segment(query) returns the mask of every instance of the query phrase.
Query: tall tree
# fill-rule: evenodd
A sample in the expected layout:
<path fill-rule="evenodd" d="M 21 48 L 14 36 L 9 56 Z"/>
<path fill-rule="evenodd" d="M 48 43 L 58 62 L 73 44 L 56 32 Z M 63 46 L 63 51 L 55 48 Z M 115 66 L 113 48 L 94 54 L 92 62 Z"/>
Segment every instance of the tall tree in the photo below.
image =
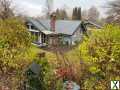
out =
<path fill-rule="evenodd" d="M 58 8 L 56 11 L 56 18 L 59 19 L 61 18 L 60 14 L 60 10 Z"/>
<path fill-rule="evenodd" d="M 88 20 L 95 22 L 99 19 L 99 16 L 100 14 L 98 10 L 95 6 L 92 6 L 88 11 Z"/>
<path fill-rule="evenodd" d="M 74 8 L 73 9 L 73 13 L 72 18 L 73 20 L 77 20 L 78 10 L 77 12 L 77 7 L 76 7 Z"/>
<path fill-rule="evenodd" d="M 72 19 L 73 21 L 75 17 L 75 9 L 73 7 Z"/>
<path fill-rule="evenodd" d="M 14 16 L 14 13 L 12 7 L 11 9 L 12 3 L 12 1 L 10 0 L 0 0 L 0 18 L 3 19 L 3 20 Z"/>
<path fill-rule="evenodd" d="M 67 13 L 65 9 L 57 9 L 56 12 L 57 19 L 63 19 L 61 20 L 65 19 L 68 19 L 68 17 Z"/>
<path fill-rule="evenodd" d="M 62 10 L 61 11 L 61 15 L 62 19 L 67 19 L 68 18 L 67 13 L 64 9 Z"/>
<path fill-rule="evenodd" d="M 46 0 L 46 9 L 44 10 L 46 14 L 46 18 L 50 18 L 50 15 L 52 11 L 53 6 L 52 8 L 53 4 L 53 0 Z"/>
<path fill-rule="evenodd" d="M 113 22 L 120 23 L 120 0 L 113 0 L 115 1 L 110 1 L 108 4 L 109 11 L 107 12 L 108 14 L 107 21 Z"/>
<path fill-rule="evenodd" d="M 75 7 L 74 16 L 75 18 L 73 19 L 77 20 L 78 11 L 77 13 L 78 10 L 77 7 Z"/>
<path fill-rule="evenodd" d="M 74 20 L 81 20 L 81 8 L 79 8 L 75 7 L 74 9 L 73 7 L 73 11 L 72 18 Z"/>
<path fill-rule="evenodd" d="M 88 11 L 87 10 L 83 10 L 82 13 L 82 20 L 87 20 L 88 18 Z"/>
<path fill-rule="evenodd" d="M 77 14 L 77 19 L 80 20 L 82 19 L 81 14 L 81 8 L 79 6 Z"/>

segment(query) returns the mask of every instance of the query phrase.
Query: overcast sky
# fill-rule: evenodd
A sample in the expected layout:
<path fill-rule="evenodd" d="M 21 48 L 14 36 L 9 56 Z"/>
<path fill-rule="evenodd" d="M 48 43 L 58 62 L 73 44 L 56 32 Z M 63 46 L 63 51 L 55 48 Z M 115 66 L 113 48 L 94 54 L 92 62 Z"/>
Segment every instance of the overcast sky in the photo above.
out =
<path fill-rule="evenodd" d="M 100 11 L 102 16 L 104 16 L 105 9 L 104 7 L 108 1 L 111 1 L 109 0 L 54 0 L 53 6 L 54 4 L 54 10 L 57 8 L 61 8 L 65 7 L 69 10 L 73 10 L 71 9 L 76 6 L 79 7 L 83 8 L 82 9 L 82 10 L 90 8 L 91 6 L 95 6 L 98 7 L 99 11 Z M 20 12 L 21 12 L 27 15 L 32 16 L 39 16 L 43 15 L 45 6 L 46 4 L 45 5 L 46 0 L 14 0 L 15 5 L 15 7 L 16 5 Z"/>

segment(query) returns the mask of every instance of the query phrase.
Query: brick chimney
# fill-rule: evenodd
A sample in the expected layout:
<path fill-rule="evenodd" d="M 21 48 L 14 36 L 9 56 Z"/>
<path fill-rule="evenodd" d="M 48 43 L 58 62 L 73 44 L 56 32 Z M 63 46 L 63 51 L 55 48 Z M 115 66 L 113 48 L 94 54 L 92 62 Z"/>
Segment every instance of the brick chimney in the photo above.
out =
<path fill-rule="evenodd" d="M 56 20 L 56 13 L 52 13 L 50 17 L 51 18 L 50 25 L 51 31 L 55 32 L 55 28 Z"/>

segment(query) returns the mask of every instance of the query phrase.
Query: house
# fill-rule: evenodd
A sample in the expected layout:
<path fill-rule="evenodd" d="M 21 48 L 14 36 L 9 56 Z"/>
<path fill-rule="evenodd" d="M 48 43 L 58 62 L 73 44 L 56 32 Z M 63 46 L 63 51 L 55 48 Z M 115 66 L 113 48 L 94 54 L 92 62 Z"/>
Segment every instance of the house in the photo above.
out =
<path fill-rule="evenodd" d="M 86 30 L 87 30 L 85 26 L 84 27 L 82 21 L 78 20 L 56 20 L 56 16 L 53 14 L 52 16 L 51 14 L 51 19 L 49 20 L 44 20 L 38 19 L 28 18 L 26 24 L 29 31 L 34 37 L 35 35 L 35 38 L 33 42 L 35 44 L 40 46 L 53 45 L 75 45 L 78 41 L 82 40 L 83 34 Z"/>

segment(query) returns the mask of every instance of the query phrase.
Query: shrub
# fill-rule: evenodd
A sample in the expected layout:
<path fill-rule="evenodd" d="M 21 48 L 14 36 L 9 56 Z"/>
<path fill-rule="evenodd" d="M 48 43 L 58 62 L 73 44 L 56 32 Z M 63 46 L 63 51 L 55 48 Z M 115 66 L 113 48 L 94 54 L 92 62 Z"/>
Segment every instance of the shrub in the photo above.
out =
<path fill-rule="evenodd" d="M 31 43 L 31 41 L 29 33 L 28 34 L 27 30 L 22 22 L 16 19 L 8 19 L 10 20 L 0 21 L 0 63 L 1 61 L 0 67 L 2 64 L 1 70 L 5 67 L 3 66 L 7 66 L 6 69 L 10 66 L 12 65 L 14 66 L 18 63 L 14 63 L 16 62 L 18 61 L 15 61 L 22 57 L 23 54 L 24 56 L 24 54 L 29 47 Z"/>
<path fill-rule="evenodd" d="M 88 73 L 85 74 L 88 75 L 90 76 L 84 80 L 84 88 L 89 88 L 90 90 L 94 88 L 95 89 L 109 89 L 110 85 L 109 86 L 110 80 L 120 80 L 120 47 L 120 27 L 115 25 L 107 25 L 101 30 L 93 32 L 89 39 L 87 37 L 81 45 L 79 45 L 79 49 L 78 51 L 80 56 L 83 60 L 88 66 Z"/>
<path fill-rule="evenodd" d="M 21 23 L 23 22 L 15 18 L 11 19 L 7 19 L 3 21 L 4 20 L 0 20 L 0 76 L 2 73 L 2 76 L 8 78 L 6 77 L 10 78 L 10 74 L 14 74 L 21 73 L 18 75 L 22 75 L 23 74 L 19 71 L 23 69 L 23 68 L 26 63 L 25 62 L 27 61 L 25 57 L 25 53 L 30 46 L 31 44 L 31 39 L 30 35 L 24 25 L 24 23 Z M 15 78 L 13 79 L 17 80 Z M 18 76 L 14 76 L 16 77 Z M 8 82 L 7 80 L 6 82 Z M 11 83 L 12 85 L 12 82 Z"/>

